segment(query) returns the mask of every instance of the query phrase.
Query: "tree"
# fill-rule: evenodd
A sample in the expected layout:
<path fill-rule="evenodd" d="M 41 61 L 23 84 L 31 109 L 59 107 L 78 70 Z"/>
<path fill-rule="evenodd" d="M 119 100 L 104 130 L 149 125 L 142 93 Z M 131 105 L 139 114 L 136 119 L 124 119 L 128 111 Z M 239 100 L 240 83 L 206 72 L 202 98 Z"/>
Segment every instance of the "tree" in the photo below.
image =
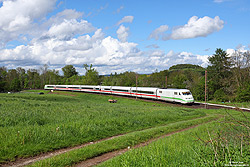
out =
<path fill-rule="evenodd" d="M 14 92 L 19 91 L 21 90 L 21 87 L 18 73 L 16 69 L 10 69 L 9 71 L 8 69 L 7 77 L 8 91 L 16 91 Z"/>
<path fill-rule="evenodd" d="M 28 83 L 26 87 L 27 88 L 32 88 L 34 89 L 41 88 L 41 84 L 39 83 L 41 83 L 41 79 L 39 73 L 37 69 L 29 69 L 27 72 L 28 79 Z"/>
<path fill-rule="evenodd" d="M 6 81 L 7 71 L 6 67 L 0 67 L 0 92 L 2 92 L 6 91 L 7 82 Z"/>
<path fill-rule="evenodd" d="M 250 53 L 249 51 L 245 52 L 241 52 L 240 50 L 236 50 L 231 57 L 231 61 L 233 66 L 232 70 L 233 76 L 234 76 L 237 87 L 242 87 L 245 83 L 245 82 L 249 81 L 250 71 Z"/>
<path fill-rule="evenodd" d="M 97 71 L 96 70 L 95 68 L 94 70 L 92 63 L 90 66 L 86 64 L 83 65 L 83 66 L 86 71 L 85 75 L 85 79 L 84 84 L 95 85 L 99 85 L 100 83 L 99 79 L 99 75 Z"/>
<path fill-rule="evenodd" d="M 41 68 L 40 66 L 40 70 L 41 76 L 40 74 L 41 80 L 41 87 L 43 87 L 46 83 L 47 78 L 47 74 L 49 66 L 46 64 L 44 64 Z"/>
<path fill-rule="evenodd" d="M 230 59 L 229 55 L 225 51 L 220 48 L 217 48 L 214 55 L 208 58 L 209 62 L 211 65 L 207 67 L 208 75 L 208 81 L 209 79 L 208 87 L 212 93 L 213 94 L 218 90 L 222 88 L 223 88 L 225 92 L 228 92 L 229 90 L 230 81 L 229 77 L 231 76 L 231 72 L 230 69 L 232 65 Z"/>
<path fill-rule="evenodd" d="M 25 81 L 26 73 L 25 69 L 24 69 L 20 67 L 19 66 L 16 70 L 18 74 L 20 83 L 21 90 L 22 89 L 24 88 Z"/>
<path fill-rule="evenodd" d="M 176 75 L 174 78 L 173 83 L 174 87 L 180 89 L 186 88 L 186 84 L 187 78 L 184 74 L 179 74 L 181 75 Z"/>
<path fill-rule="evenodd" d="M 54 69 L 52 70 L 48 70 L 47 73 L 47 79 L 46 83 L 51 84 L 55 84 L 55 85 L 59 83 L 61 76 L 60 78 L 59 71 Z"/>
<path fill-rule="evenodd" d="M 78 74 L 78 73 L 74 67 L 73 65 L 66 65 L 66 66 L 62 68 L 63 74 L 64 72 L 64 77 L 67 78 L 69 78 L 73 76 Z"/>

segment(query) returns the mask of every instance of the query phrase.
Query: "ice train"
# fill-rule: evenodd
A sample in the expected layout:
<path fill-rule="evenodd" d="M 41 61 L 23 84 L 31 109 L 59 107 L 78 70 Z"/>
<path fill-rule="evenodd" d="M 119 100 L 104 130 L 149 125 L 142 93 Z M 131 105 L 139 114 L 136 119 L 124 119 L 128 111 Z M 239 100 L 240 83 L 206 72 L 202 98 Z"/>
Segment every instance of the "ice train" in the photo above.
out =
<path fill-rule="evenodd" d="M 144 87 L 134 87 L 114 86 L 108 86 L 80 85 L 45 85 L 44 89 L 47 90 L 60 90 L 69 91 L 88 92 L 95 93 L 110 94 L 136 97 L 152 99 L 160 100 L 172 102 L 176 102 L 184 104 L 190 104 L 194 103 L 194 99 L 191 93 L 188 89 L 169 89 L 171 88 L 166 89 L 162 88 Z"/>

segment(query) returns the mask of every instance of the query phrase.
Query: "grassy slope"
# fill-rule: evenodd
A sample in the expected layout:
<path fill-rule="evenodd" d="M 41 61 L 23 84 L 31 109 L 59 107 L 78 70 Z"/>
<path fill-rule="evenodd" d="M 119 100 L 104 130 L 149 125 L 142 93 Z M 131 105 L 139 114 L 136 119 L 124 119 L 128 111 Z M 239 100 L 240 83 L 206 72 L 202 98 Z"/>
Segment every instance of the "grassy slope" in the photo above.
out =
<path fill-rule="evenodd" d="M 66 92 L 68 93 L 60 92 L 68 96 L 50 94 L 40 95 L 32 93 L 8 94 L 0 94 L 0 162 L 12 160 L 18 157 L 26 157 L 64 147 L 66 147 L 97 140 L 118 134 L 125 133 L 171 123 L 178 121 L 205 116 L 206 114 L 198 110 L 183 108 L 175 108 L 162 104 L 157 104 L 149 102 L 137 101 L 129 99 L 119 98 L 117 104 L 108 103 L 107 100 L 112 97 L 88 94 L 74 93 Z"/>
<path fill-rule="evenodd" d="M 227 110 L 221 110 L 221 114 L 226 116 L 218 121 L 203 125 L 202 126 L 161 139 L 145 147 L 137 149 L 134 149 L 122 155 L 105 162 L 98 166 L 106 166 L 104 167 L 113 166 L 221 166 L 230 165 L 230 160 L 233 165 L 250 165 L 250 154 L 249 135 L 246 127 L 238 125 L 244 125 L 236 121 L 243 121 L 247 124 L 247 119 L 250 120 L 250 113 L 245 113 L 245 117 L 238 112 L 230 111 L 224 112 Z M 243 136 L 241 141 L 241 136 Z"/>

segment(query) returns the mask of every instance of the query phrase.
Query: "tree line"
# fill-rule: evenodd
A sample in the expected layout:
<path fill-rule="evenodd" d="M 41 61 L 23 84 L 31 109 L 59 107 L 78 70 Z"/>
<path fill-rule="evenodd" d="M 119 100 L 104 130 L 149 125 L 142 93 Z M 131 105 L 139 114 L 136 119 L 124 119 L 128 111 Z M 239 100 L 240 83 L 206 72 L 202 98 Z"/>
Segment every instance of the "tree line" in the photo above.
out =
<path fill-rule="evenodd" d="M 104 76 L 105 75 L 99 75 L 98 71 L 92 65 L 84 64 L 83 67 L 86 71 L 85 75 L 80 76 L 73 65 L 67 65 L 62 68 L 63 75 L 60 75 L 58 70 L 51 70 L 47 64 L 38 69 L 32 69 L 26 70 L 20 67 L 8 70 L 4 67 L 0 67 L 0 92 L 15 91 L 19 91 L 25 89 L 43 89 L 45 84 L 86 85 L 132 86 L 136 86 L 136 77 L 137 79 L 137 86 L 144 87 L 177 88 L 186 88 L 190 90 L 196 100 L 204 100 L 205 96 L 205 71 L 207 71 L 207 99 L 219 101 L 237 101 L 241 102 L 246 101 L 250 101 L 250 51 L 243 52 L 236 50 L 234 54 L 230 56 L 222 49 L 218 48 L 213 55 L 208 58 L 209 66 L 206 68 L 196 65 L 188 64 L 180 64 L 172 66 L 168 70 L 158 71 L 157 70 L 151 74 L 138 74 L 134 72 L 128 71 L 118 74 L 116 73 Z"/>

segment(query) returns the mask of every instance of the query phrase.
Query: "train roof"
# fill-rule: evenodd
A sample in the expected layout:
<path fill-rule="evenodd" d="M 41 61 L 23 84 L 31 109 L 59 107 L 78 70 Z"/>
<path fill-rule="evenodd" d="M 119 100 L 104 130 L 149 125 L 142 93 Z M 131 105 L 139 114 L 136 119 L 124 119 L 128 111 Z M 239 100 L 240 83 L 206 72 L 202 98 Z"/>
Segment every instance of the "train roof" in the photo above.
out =
<path fill-rule="evenodd" d="M 133 90 L 137 89 L 138 90 L 146 89 L 147 90 L 158 90 L 156 89 L 160 90 L 175 91 L 191 91 L 187 89 L 183 89 L 169 88 L 165 88 L 149 87 L 139 87 L 135 88 L 137 87 L 120 86 L 109 86 L 93 85 L 44 85 L 47 86 L 57 86 L 68 87 L 66 86 L 71 87 L 81 87 L 79 86 L 84 87 L 100 87 L 98 86 L 105 87 L 110 87 L 118 89 L 120 88 L 121 89 L 129 89 L 131 88 Z"/>

